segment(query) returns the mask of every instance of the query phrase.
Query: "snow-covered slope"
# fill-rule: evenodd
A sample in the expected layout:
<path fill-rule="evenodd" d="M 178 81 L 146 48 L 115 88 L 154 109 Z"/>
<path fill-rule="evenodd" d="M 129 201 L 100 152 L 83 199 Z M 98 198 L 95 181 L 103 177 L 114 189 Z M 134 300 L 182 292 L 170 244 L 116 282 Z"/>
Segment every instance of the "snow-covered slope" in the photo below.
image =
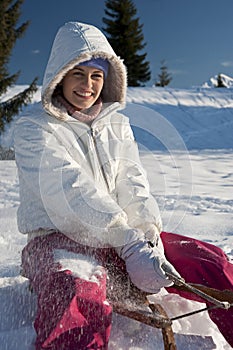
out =
<path fill-rule="evenodd" d="M 180 141 L 176 137 L 180 137 L 188 150 L 213 149 L 233 149 L 233 138 L 232 134 L 233 126 L 233 89 L 200 88 L 181 90 L 183 89 L 176 89 L 152 87 L 142 88 L 129 88 L 127 96 L 128 105 L 125 112 L 129 115 L 138 142 L 149 150 L 163 150 L 167 148 L 178 149 L 181 147 Z M 13 141 L 12 133 L 14 122 L 6 127 L 6 132 L 0 136 L 0 145 L 3 147 L 13 147 Z M 15 86 L 7 95 L 8 97 L 25 88 L 21 86 Z M 40 101 L 40 86 L 34 97 L 33 102 Z"/>
<path fill-rule="evenodd" d="M 187 149 L 191 150 L 210 149 L 233 149 L 233 90 L 223 89 L 206 89 L 198 88 L 186 90 L 155 88 L 130 88 L 128 94 L 128 102 L 139 104 L 144 107 L 144 113 L 142 109 L 136 113 L 139 120 L 148 118 L 147 126 L 149 130 L 153 130 L 157 137 L 163 137 L 164 140 L 172 138 L 176 135 L 168 133 L 168 123 L 170 123 L 183 140 Z M 162 149 L 162 145 L 159 146 L 155 141 L 153 142 L 151 138 L 145 137 L 145 145 L 150 149 Z M 177 145 L 175 141 L 169 143 L 170 148 L 177 149 Z M 143 135 L 142 129 L 138 136 L 141 143 Z M 152 111 L 159 113 L 160 115 L 154 113 L 154 119 Z M 155 131 L 159 127 L 159 132 Z"/>
<path fill-rule="evenodd" d="M 200 88 L 185 90 L 154 88 L 130 88 L 127 95 L 128 105 L 124 113 L 128 114 L 141 150 L 141 157 L 149 178 L 152 193 L 157 199 L 160 207 L 165 230 L 195 237 L 218 245 L 233 259 L 233 173 L 232 169 L 233 149 L 233 91 L 229 89 L 206 89 Z M 36 301 L 34 295 L 29 293 L 27 281 L 20 276 L 20 259 L 21 251 L 27 239 L 17 231 L 16 214 L 19 202 L 19 189 L 15 161 L 0 161 L 0 300 L 0 350 L 33 350 L 32 343 L 35 336 L 32 325 L 36 308 Z M 173 328 L 176 333 L 176 341 L 179 350 L 201 350 L 208 349 L 227 350 L 231 349 L 208 316 L 206 312 L 173 323 Z M 119 316 L 114 315 L 112 335 L 109 350 L 163 350 L 161 332 Z M 171 317 L 201 308 L 203 304 L 188 301 L 173 295 L 156 296 L 156 300 L 163 304 Z M 0 138 L 0 146 L 13 147 L 13 122 Z M 23 87 L 15 87 L 8 95 L 13 94 Z M 39 101 L 39 90 L 33 101 Z"/>

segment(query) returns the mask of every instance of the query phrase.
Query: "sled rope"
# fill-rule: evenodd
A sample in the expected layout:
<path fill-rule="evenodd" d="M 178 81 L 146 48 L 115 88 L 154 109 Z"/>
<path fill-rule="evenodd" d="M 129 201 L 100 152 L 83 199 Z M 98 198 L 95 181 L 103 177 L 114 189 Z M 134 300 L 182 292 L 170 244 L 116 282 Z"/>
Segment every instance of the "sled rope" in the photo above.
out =
<path fill-rule="evenodd" d="M 182 314 L 178 316 L 170 318 L 171 321 L 173 321 L 187 317 L 197 314 L 202 312 L 211 310 L 220 308 L 219 306 L 213 305 L 212 306 L 208 306 L 204 308 L 196 310 L 196 311 L 191 312 L 184 314 Z M 231 308 L 233 305 L 233 304 L 230 304 Z"/>

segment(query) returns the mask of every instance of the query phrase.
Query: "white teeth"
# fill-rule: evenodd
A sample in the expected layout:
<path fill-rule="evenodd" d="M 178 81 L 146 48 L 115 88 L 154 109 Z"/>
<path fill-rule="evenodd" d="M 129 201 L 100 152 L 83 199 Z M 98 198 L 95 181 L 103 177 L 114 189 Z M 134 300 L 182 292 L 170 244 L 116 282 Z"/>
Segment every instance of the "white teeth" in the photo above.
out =
<path fill-rule="evenodd" d="M 82 96 L 87 97 L 91 96 L 93 94 L 90 92 L 77 92 L 77 94 Z"/>

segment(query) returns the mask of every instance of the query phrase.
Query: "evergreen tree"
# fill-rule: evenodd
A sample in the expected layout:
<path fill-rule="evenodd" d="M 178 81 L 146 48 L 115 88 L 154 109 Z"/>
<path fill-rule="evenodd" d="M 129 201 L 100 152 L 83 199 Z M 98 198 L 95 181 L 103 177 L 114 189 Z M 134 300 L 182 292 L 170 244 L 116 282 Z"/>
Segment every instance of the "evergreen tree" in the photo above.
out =
<path fill-rule="evenodd" d="M 15 83 L 19 76 L 20 72 L 18 72 L 12 75 L 9 75 L 7 67 L 10 59 L 11 53 L 17 39 L 19 39 L 24 33 L 29 25 L 28 21 L 17 27 L 17 22 L 20 15 L 20 8 L 24 0 L 17 0 L 12 5 L 12 0 L 0 0 L 0 72 L 0 97 Z M 4 131 L 4 127 L 6 123 L 11 121 L 13 116 L 19 113 L 22 107 L 26 105 L 31 99 L 32 95 L 37 89 L 36 84 L 37 78 L 33 80 L 33 81 L 27 89 L 6 101 L 0 103 L 0 130 Z"/>
<path fill-rule="evenodd" d="M 217 79 L 217 83 L 216 87 L 219 88 L 225 88 L 226 87 L 222 79 L 221 74 L 218 74 Z"/>
<path fill-rule="evenodd" d="M 168 69 L 165 60 L 162 60 L 161 63 L 161 68 L 160 66 L 161 73 L 159 74 L 158 75 L 159 80 L 156 82 L 156 86 L 164 87 L 168 85 L 171 82 L 172 78 L 170 74 L 168 73 Z"/>
<path fill-rule="evenodd" d="M 108 18 L 103 18 L 103 21 L 106 26 L 104 30 L 109 41 L 117 55 L 123 59 L 128 71 L 128 86 L 141 86 L 150 79 L 150 74 L 149 63 L 145 61 L 146 53 L 142 54 L 139 54 L 145 46 L 142 30 L 143 25 L 139 24 L 139 18 L 135 18 L 137 11 L 135 6 L 131 0 L 106 0 L 105 4 L 106 6 L 105 13 Z"/>

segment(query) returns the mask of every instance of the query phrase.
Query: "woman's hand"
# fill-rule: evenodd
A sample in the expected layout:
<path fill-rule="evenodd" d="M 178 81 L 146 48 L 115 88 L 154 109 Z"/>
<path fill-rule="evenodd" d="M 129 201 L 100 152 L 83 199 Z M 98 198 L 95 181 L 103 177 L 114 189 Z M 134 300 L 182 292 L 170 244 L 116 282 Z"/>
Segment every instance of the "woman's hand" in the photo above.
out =
<path fill-rule="evenodd" d="M 133 242 L 122 247 L 117 249 L 118 253 L 125 262 L 127 271 L 133 284 L 134 284 L 140 289 L 146 292 L 151 293 L 158 293 L 162 287 L 170 287 L 173 283 L 166 275 L 165 271 L 168 271 L 179 278 L 181 277 L 174 267 L 169 263 L 165 257 L 163 252 L 156 246 L 152 247 L 150 243 L 142 239 Z"/>

